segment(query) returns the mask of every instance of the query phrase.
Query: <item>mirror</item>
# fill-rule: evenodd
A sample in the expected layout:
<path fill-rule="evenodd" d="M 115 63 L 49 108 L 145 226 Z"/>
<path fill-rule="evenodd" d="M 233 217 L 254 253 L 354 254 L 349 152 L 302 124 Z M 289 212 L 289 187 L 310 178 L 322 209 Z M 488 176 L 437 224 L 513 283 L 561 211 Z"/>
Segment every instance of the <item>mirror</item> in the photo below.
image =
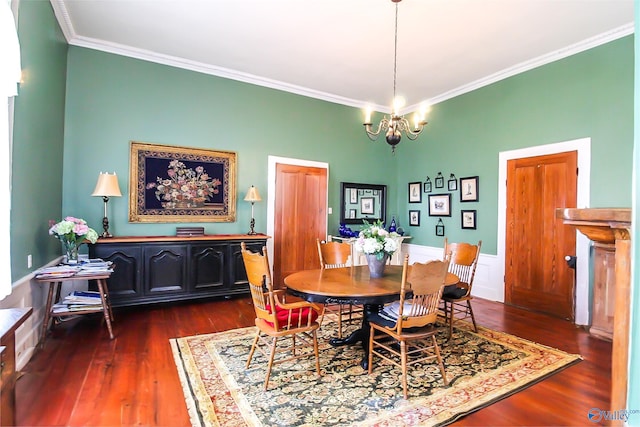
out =
<path fill-rule="evenodd" d="M 341 182 L 341 217 L 340 222 L 347 224 L 362 224 L 365 219 L 369 222 L 373 222 L 379 219 L 385 223 L 386 203 L 386 185 L 377 185 Z"/>

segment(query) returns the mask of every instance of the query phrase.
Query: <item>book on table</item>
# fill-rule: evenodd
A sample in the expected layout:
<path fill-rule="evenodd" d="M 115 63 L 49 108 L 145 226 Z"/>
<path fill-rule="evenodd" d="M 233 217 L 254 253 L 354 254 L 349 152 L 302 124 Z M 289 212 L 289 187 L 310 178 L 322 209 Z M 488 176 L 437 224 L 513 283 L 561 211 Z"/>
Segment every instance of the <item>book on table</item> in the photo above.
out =
<path fill-rule="evenodd" d="M 99 292 L 74 290 L 59 303 L 53 305 L 52 312 L 57 314 L 78 311 L 101 311 L 103 307 L 102 304 L 102 300 Z"/>

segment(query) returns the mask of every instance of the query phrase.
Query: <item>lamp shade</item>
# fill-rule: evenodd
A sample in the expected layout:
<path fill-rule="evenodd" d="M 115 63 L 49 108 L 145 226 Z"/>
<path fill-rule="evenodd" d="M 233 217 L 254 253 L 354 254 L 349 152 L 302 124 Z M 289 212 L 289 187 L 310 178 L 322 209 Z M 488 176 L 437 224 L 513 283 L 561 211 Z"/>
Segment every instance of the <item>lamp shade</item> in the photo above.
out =
<path fill-rule="evenodd" d="M 121 192 L 119 188 L 117 176 L 114 171 L 112 175 L 108 173 L 104 173 L 100 172 L 97 183 L 95 188 L 91 196 L 102 196 L 111 197 L 113 196 L 118 197 L 122 196 Z"/>
<path fill-rule="evenodd" d="M 256 188 L 252 185 L 247 192 L 247 193 L 244 199 L 245 201 L 254 202 L 260 201 L 262 200 Z"/>

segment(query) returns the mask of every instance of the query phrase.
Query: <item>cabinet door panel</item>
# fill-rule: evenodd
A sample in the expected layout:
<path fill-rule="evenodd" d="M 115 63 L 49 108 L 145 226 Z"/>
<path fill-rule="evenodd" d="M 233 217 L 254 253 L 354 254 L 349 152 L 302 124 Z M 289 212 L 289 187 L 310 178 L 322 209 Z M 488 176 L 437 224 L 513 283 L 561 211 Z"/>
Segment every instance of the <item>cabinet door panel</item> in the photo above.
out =
<path fill-rule="evenodd" d="M 124 245 L 120 246 L 108 245 L 90 245 L 90 256 L 93 258 L 100 258 L 104 260 L 113 262 L 114 270 L 107 282 L 108 287 L 111 300 L 116 306 L 119 299 L 125 300 L 143 296 L 141 273 L 141 255 L 142 251 L 139 246 L 130 246 Z M 96 284 L 92 284 L 93 289 Z"/>
<path fill-rule="evenodd" d="M 248 282 L 245 267 L 242 258 L 240 243 L 234 243 L 230 245 L 231 256 L 229 289 L 233 292 L 234 291 L 240 292 L 248 290 Z M 246 244 L 247 249 L 253 252 L 261 252 L 267 241 L 259 241 Z"/>
<path fill-rule="evenodd" d="M 190 277 L 189 282 L 192 287 L 192 290 L 200 292 L 214 291 L 225 286 L 225 263 L 227 256 L 228 248 L 228 244 L 207 244 L 205 245 L 192 245 L 190 253 Z"/>
<path fill-rule="evenodd" d="M 187 266 L 186 257 L 187 249 L 185 245 L 164 245 L 162 246 L 152 246 L 146 247 L 144 251 L 145 269 L 145 291 L 146 295 L 187 292 Z"/>

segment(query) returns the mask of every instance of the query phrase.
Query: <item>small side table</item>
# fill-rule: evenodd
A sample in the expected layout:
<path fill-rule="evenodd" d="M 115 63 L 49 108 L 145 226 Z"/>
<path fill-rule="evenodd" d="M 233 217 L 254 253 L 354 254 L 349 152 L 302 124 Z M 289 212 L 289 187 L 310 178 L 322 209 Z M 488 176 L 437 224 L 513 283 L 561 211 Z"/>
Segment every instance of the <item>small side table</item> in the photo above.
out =
<path fill-rule="evenodd" d="M 52 319 L 89 314 L 99 312 L 103 313 L 105 322 L 111 339 L 115 338 L 114 337 L 111 321 L 114 319 L 109 299 L 108 287 L 106 281 L 110 276 L 112 272 L 101 272 L 91 275 L 85 274 L 53 279 L 49 278 L 41 279 L 36 279 L 37 282 L 49 285 L 49 287 L 40 342 L 40 347 L 44 343 L 49 327 L 49 323 Z M 101 300 L 101 305 L 93 309 L 58 312 L 54 313 L 52 309 L 54 303 L 59 302 L 62 281 L 76 281 L 79 280 L 96 280 L 97 285 Z"/>

